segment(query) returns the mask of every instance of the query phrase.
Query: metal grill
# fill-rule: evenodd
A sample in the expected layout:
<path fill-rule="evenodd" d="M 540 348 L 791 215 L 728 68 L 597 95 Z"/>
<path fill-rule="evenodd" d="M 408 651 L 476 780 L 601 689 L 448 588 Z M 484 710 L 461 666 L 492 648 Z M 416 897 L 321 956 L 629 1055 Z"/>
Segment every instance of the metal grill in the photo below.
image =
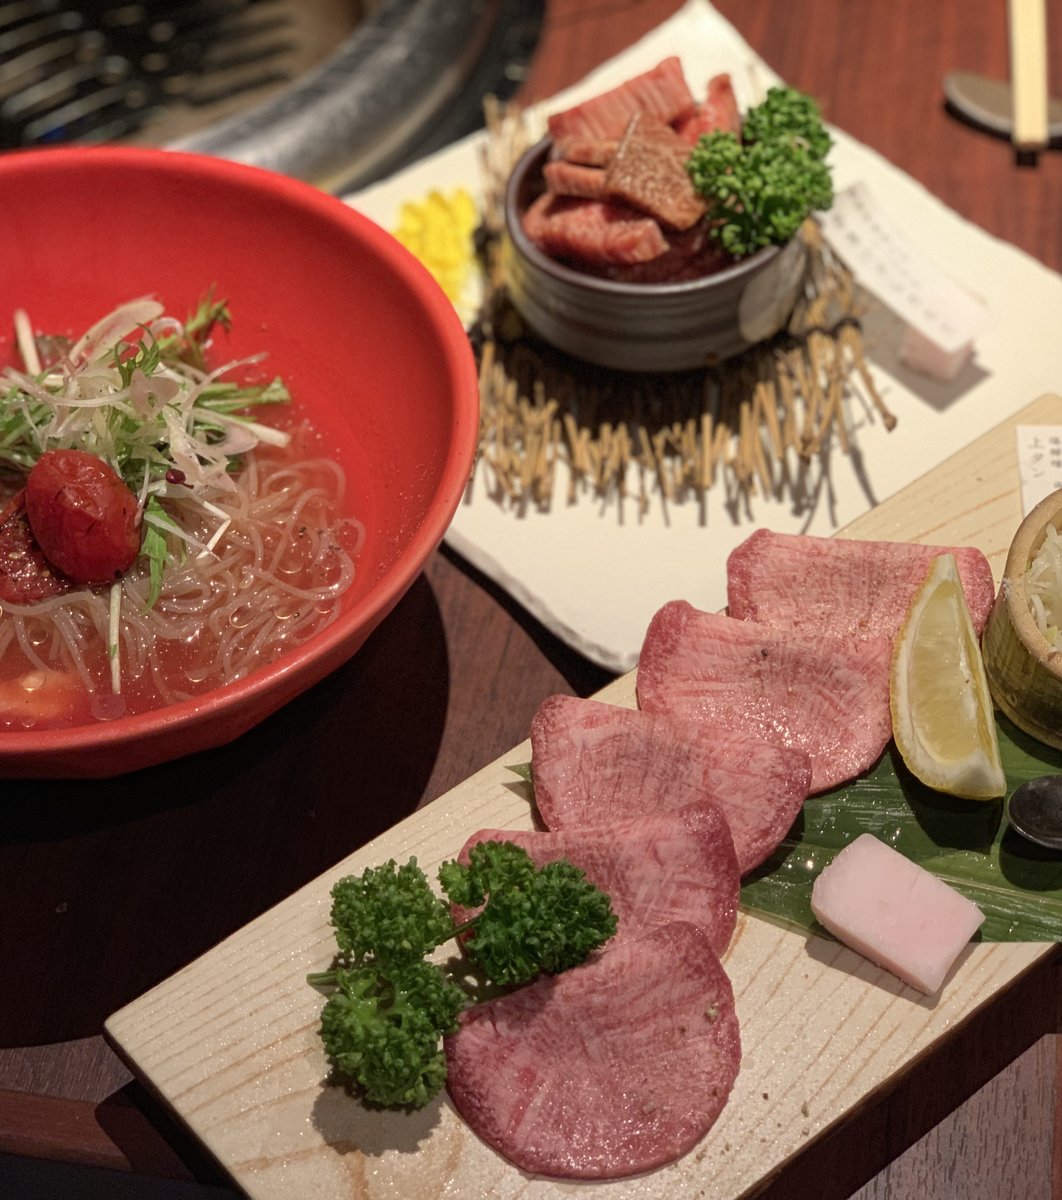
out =
<path fill-rule="evenodd" d="M 314 54 L 291 4 L 283 0 L 173 0 L 169 3 L 104 3 L 99 0 L 13 0 L 0 6 L 0 147 L 9 148 L 50 144 L 132 140 L 149 130 L 154 140 L 164 140 L 169 132 L 191 132 L 281 89 L 312 64 Z M 343 24 L 322 11 L 333 36 L 349 32 L 361 14 L 354 10 Z M 318 41 L 316 59 L 324 58 L 331 47 Z"/>
<path fill-rule="evenodd" d="M 71 143 L 123 141 L 171 146 L 255 163 L 334 188 L 357 186 L 478 125 L 484 92 L 507 95 L 517 86 L 541 24 L 542 0 L 131 0 L 0 0 L 0 149 Z"/>

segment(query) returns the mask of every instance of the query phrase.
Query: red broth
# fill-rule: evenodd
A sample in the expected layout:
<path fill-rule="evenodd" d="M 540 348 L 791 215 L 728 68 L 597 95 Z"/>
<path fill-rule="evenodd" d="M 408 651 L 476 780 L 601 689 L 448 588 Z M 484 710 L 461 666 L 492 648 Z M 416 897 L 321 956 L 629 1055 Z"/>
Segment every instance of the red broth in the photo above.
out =
<path fill-rule="evenodd" d="M 5 605 L 0 628 L 0 730 L 59 728 L 141 712 L 207 693 L 275 659 L 334 620 L 354 577 L 354 561 L 365 537 L 363 524 L 348 513 L 343 471 L 321 452 L 320 439 L 308 426 L 299 425 L 285 449 L 261 446 L 248 457 L 233 521 L 210 553 L 192 553 L 166 575 L 159 602 L 147 612 L 148 571 L 140 562 L 123 579 L 119 653 L 120 692 L 114 693 L 107 644 L 109 588 L 82 589 L 32 606 Z"/>

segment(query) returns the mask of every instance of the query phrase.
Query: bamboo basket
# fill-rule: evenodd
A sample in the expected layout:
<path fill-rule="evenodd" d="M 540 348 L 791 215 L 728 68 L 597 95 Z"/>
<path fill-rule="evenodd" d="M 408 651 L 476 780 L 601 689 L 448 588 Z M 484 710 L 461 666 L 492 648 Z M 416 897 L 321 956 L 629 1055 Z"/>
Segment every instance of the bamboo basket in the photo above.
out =
<path fill-rule="evenodd" d="M 1031 510 L 1019 527 L 1010 548 L 1001 585 L 985 629 L 982 650 L 990 689 L 996 706 L 1019 728 L 1047 745 L 1062 749 L 1062 649 L 1051 646 L 1040 631 L 1032 612 L 1027 584 L 1028 568 L 1043 543 L 1048 525 L 1062 528 L 1062 489 L 1049 495 Z"/>

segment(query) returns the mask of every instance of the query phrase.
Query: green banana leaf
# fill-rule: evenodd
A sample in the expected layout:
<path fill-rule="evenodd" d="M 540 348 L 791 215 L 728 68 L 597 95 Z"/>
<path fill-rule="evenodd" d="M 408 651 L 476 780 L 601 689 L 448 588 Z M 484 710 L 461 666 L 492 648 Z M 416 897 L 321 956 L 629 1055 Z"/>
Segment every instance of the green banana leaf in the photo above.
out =
<path fill-rule="evenodd" d="M 808 799 L 796 824 L 771 858 L 743 881 L 741 900 L 744 911 L 806 931 L 825 934 L 812 915 L 809 900 L 814 879 L 840 849 L 864 831 L 876 836 L 974 900 L 986 917 L 979 936 L 984 941 L 1062 941 L 1062 853 L 1040 848 L 1017 834 L 1006 821 L 1004 802 L 963 801 L 925 788 L 906 768 L 892 743 L 872 771 L 840 788 Z M 997 713 L 1000 746 L 1009 792 L 1026 779 L 1062 772 L 1062 753 L 1033 740 Z"/>
<path fill-rule="evenodd" d="M 963 801 L 923 786 L 906 768 L 892 742 L 879 762 L 866 774 L 840 788 L 808 799 L 791 831 L 770 858 L 742 881 L 741 906 L 747 912 L 803 931 L 829 936 L 812 915 L 810 901 L 812 882 L 838 851 L 863 832 L 871 833 L 968 896 L 986 916 L 979 935 L 981 941 L 1050 942 L 1062 941 L 1062 853 L 1041 848 L 1018 835 L 1007 823 L 1004 802 Z M 1010 794 L 1021 781 L 1048 774 L 1062 774 L 1062 753 L 1033 740 L 997 712 L 1000 748 Z M 530 763 L 509 768 L 533 785 Z"/>

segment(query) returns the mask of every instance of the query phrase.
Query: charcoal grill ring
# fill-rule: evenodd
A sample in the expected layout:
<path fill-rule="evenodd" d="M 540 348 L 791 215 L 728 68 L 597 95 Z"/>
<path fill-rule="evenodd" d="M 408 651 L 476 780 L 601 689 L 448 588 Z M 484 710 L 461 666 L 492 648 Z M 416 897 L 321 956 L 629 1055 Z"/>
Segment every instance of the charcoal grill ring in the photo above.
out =
<path fill-rule="evenodd" d="M 501 2 L 492 0 L 383 0 L 376 11 L 366 16 L 333 56 L 285 91 L 255 109 L 221 121 L 210 128 L 168 143 L 169 148 L 213 155 L 269 169 L 315 183 L 331 191 L 353 189 L 380 173 L 458 94 L 498 23 Z"/>

